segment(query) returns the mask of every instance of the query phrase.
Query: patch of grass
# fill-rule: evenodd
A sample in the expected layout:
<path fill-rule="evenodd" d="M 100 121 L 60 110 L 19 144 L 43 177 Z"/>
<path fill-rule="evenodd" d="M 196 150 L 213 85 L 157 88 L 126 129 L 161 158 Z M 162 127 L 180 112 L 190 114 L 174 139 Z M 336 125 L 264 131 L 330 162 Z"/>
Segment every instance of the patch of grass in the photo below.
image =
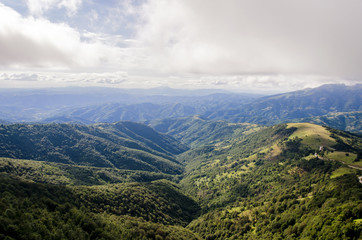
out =
<path fill-rule="evenodd" d="M 330 179 L 331 177 L 331 179 L 336 178 L 342 176 L 346 174 L 353 173 L 354 171 L 352 169 L 344 167 L 340 167 L 342 168 L 339 168 L 332 172 Z"/>
<path fill-rule="evenodd" d="M 351 153 L 349 152 L 335 151 L 327 154 L 326 157 L 332 159 L 342 161 L 349 164 L 355 164 L 354 161 L 357 157 L 357 154 Z"/>
<path fill-rule="evenodd" d="M 315 158 L 317 157 L 313 154 L 309 154 L 311 155 L 304 157 L 304 159 L 309 161 L 310 160 Z"/>
<path fill-rule="evenodd" d="M 245 160 L 252 161 L 257 159 L 257 154 L 253 154 L 253 155 L 248 156 L 250 157 L 245 158 Z"/>
<path fill-rule="evenodd" d="M 335 145 L 336 141 L 332 138 L 330 137 L 331 133 L 326 129 L 322 126 L 309 123 L 288 123 L 288 128 L 295 127 L 298 129 L 288 138 L 291 139 L 297 137 L 302 139 L 302 144 L 306 145 L 314 149 L 318 149 L 321 146 L 325 146 L 329 147 Z"/>
<path fill-rule="evenodd" d="M 355 218 L 354 223 L 359 224 L 361 224 L 362 226 L 362 219 L 356 219 Z"/>
<path fill-rule="evenodd" d="M 260 151 L 260 153 L 264 153 L 266 154 L 264 158 L 267 159 L 274 158 L 281 154 L 282 153 L 282 149 L 278 146 L 278 143 L 276 143 L 270 147 L 264 149 Z"/>

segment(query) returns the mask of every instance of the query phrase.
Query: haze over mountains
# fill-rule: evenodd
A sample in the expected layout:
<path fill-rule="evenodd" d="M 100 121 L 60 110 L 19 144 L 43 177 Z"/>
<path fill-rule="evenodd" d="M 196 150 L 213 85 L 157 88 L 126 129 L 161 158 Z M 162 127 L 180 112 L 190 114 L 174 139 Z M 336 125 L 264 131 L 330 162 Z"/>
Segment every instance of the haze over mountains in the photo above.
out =
<path fill-rule="evenodd" d="M 142 121 L 156 118 L 169 117 L 173 116 L 178 117 L 202 113 L 208 110 L 215 109 L 223 105 L 241 104 L 256 98 L 261 95 L 253 94 L 234 94 L 220 90 L 181 90 L 166 88 L 144 89 L 133 89 L 128 90 L 109 88 L 55 88 L 53 89 L 10 89 L 0 91 L 0 99 L 2 103 L 0 107 L 0 119 L 15 122 L 67 122 L 71 121 L 88 123 L 103 122 L 113 122 L 123 120 Z"/>
<path fill-rule="evenodd" d="M 205 119 L 216 120 L 226 120 L 230 122 L 241 122 L 271 125 L 283 122 L 304 121 L 326 124 L 332 127 L 355 132 L 361 132 L 358 121 L 362 110 L 361 104 L 362 100 L 361 94 L 362 85 L 347 86 L 339 84 L 327 85 L 316 88 L 263 97 L 255 94 L 229 93 L 224 91 L 208 90 L 180 90 L 163 88 L 146 90 L 135 89 L 127 91 L 122 89 L 92 88 L 28 90 L 19 90 L 1 91 L 0 98 L 2 104 L 0 108 L 0 119 L 5 122 L 69 122 L 91 124 L 89 123 L 125 121 L 145 122 L 170 118 L 177 118 L 198 115 Z"/>

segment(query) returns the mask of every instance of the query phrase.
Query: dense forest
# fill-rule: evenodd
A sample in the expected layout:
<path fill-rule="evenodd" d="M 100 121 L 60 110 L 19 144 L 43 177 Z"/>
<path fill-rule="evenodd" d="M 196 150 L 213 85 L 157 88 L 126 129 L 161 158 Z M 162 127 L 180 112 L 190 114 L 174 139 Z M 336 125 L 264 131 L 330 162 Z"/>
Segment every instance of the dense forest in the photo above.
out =
<path fill-rule="evenodd" d="M 174 139 L 166 135 L 160 134 L 145 125 L 129 122 L 120 122 L 113 124 L 77 125 L 73 124 L 22 124 L 4 125 L 0 127 L 0 147 L 1 157 L 35 160 L 86 166 L 99 167 L 110 167 L 120 169 L 141 170 L 177 174 L 182 173 L 182 167 L 175 159 L 174 155 L 181 153 L 188 148 L 180 144 Z"/>
<path fill-rule="evenodd" d="M 360 239 L 362 228 L 362 186 L 358 178 L 362 173 L 362 139 L 360 135 L 307 123 L 295 123 L 281 124 L 268 127 L 251 124 L 237 124 L 220 121 L 215 122 L 197 116 L 176 120 L 171 119 L 152 123 L 156 129 L 170 135 L 161 134 L 146 125 L 127 122 L 88 125 L 70 124 L 14 124 L 0 125 L 0 239 Z"/>

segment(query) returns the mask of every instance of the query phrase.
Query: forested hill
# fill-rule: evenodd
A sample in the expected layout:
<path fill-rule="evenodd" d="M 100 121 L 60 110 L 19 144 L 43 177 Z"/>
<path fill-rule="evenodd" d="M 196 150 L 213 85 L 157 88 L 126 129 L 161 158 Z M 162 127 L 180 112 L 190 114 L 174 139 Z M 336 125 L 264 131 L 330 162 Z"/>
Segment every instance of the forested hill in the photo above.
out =
<path fill-rule="evenodd" d="M 362 141 L 361 137 L 337 130 L 325 128 L 317 125 L 306 123 L 296 123 L 278 125 L 260 130 L 247 136 L 220 144 L 192 149 L 179 158 L 186 163 L 186 171 L 181 183 L 186 192 L 194 197 L 201 204 L 203 214 L 188 225 L 188 228 L 205 239 L 360 239 L 362 228 L 362 185 L 357 178 L 362 175 L 362 161 L 361 157 Z"/>
<path fill-rule="evenodd" d="M 259 130 L 264 127 L 255 124 L 241 123 L 232 123 L 220 120 L 218 121 L 214 121 L 202 118 L 200 115 L 174 119 L 171 118 L 146 122 L 152 127 L 160 132 L 170 135 L 193 148 L 198 146 L 214 144 L 235 138 L 239 138 L 243 136 Z"/>
<path fill-rule="evenodd" d="M 204 115 L 211 119 L 221 119 L 233 122 L 244 122 L 271 125 L 282 122 L 288 122 L 288 120 L 324 115 L 335 112 L 343 112 L 362 111 L 361 101 L 362 103 L 362 84 L 351 86 L 333 84 L 331 85 L 326 85 L 316 88 L 303 90 L 259 98 L 251 103 L 228 109 L 214 112 L 210 112 Z"/>
<path fill-rule="evenodd" d="M 182 194 L 174 184 L 166 181 L 158 181 L 150 183 L 133 183 L 109 185 L 86 187 L 74 187 L 26 182 L 0 173 L 0 239 L 70 239 L 74 240 L 85 239 L 107 239 L 111 240 L 122 239 L 169 239 L 202 240 L 198 236 L 183 226 L 196 217 L 199 210 L 198 205 L 190 198 Z"/>
<path fill-rule="evenodd" d="M 88 166 L 147 171 L 180 174 L 183 167 L 175 160 L 174 155 L 184 152 L 187 148 L 171 137 L 159 133 L 144 125 L 130 122 L 119 122 L 112 124 L 79 125 L 71 124 L 22 124 L 0 125 L 0 157 L 34 160 Z"/>

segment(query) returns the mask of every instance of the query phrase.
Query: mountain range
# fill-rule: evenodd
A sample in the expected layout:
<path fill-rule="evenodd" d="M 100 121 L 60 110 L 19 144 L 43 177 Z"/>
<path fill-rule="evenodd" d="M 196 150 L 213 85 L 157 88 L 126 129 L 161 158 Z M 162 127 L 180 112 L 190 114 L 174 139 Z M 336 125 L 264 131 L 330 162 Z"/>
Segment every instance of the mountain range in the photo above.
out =
<path fill-rule="evenodd" d="M 358 84 L 353 86 L 348 86 L 335 84 L 333 85 L 324 85 L 318 88 L 308 89 L 298 91 L 259 98 L 252 102 L 229 110 L 222 110 L 205 114 L 207 118 L 214 119 L 221 119 L 233 122 L 245 122 L 271 125 L 282 122 L 287 122 L 293 119 L 298 119 L 310 117 L 321 116 L 331 113 L 340 112 L 349 112 L 362 111 L 361 101 L 362 103 L 362 84 Z"/>
<path fill-rule="evenodd" d="M 327 85 L 319 88 L 263 97 L 211 92 L 202 93 L 175 91 L 172 96 L 145 96 L 139 93 L 137 99 L 147 98 L 146 102 L 110 103 L 106 100 L 98 105 L 79 106 L 50 104 L 24 113 L 25 108 L 14 102 L 19 108 L 12 109 L 9 102 L 0 108 L 9 110 L 13 115 L 0 123 L 0 239 L 248 239 L 362 239 L 362 142 L 360 116 L 361 86 Z M 21 121 L 43 115 L 49 122 L 28 123 L 13 123 L 14 119 Z M 133 121 L 118 121 L 131 115 Z M 150 98 L 157 98 L 159 102 L 147 102 Z M 165 89 L 155 89 L 157 95 Z M 48 114 L 45 109 L 53 109 Z M 116 90 L 114 97 L 121 92 Z"/>
<path fill-rule="evenodd" d="M 254 123 L 268 126 L 285 122 L 309 122 L 323 124 L 338 129 L 361 133 L 361 125 L 359 119 L 362 109 L 361 105 L 362 85 L 347 86 L 340 84 L 331 85 L 268 96 L 220 91 L 202 90 L 198 91 L 167 89 L 156 89 L 146 90 L 136 89 L 130 90 L 99 88 L 95 88 L 27 90 L 0 91 L 0 99 L 3 103 L 0 107 L 0 118 L 3 123 L 11 122 L 72 123 L 90 124 L 100 122 L 110 123 L 120 121 L 130 121 L 144 123 L 153 122 L 171 118 L 176 119 L 198 115 L 204 119 L 213 120 L 223 120 L 235 123 Z"/>

